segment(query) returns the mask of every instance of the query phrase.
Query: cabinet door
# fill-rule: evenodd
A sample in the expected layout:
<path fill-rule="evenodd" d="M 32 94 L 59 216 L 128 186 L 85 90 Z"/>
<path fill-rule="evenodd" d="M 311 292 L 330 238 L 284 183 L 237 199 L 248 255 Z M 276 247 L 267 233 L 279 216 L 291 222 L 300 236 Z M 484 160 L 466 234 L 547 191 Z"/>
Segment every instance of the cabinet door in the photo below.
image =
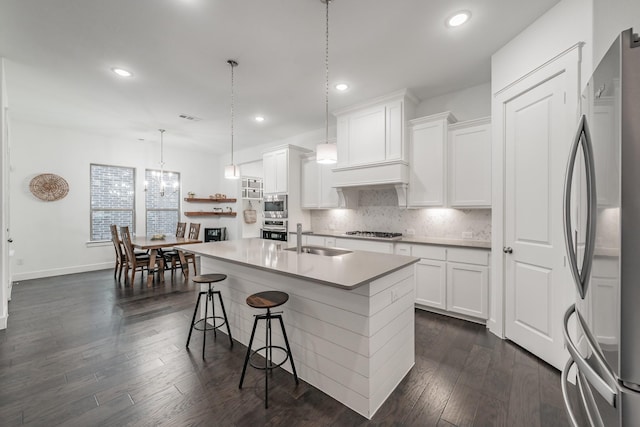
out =
<path fill-rule="evenodd" d="M 385 160 L 386 155 L 385 134 L 385 127 L 386 123 L 385 114 L 385 108 L 384 105 L 368 109 L 353 114 L 348 117 L 348 156 L 350 165 L 366 164 Z"/>
<path fill-rule="evenodd" d="M 488 267 L 467 264 L 447 262 L 447 310 L 478 318 L 484 319 L 488 319 Z"/>
<path fill-rule="evenodd" d="M 410 177 L 408 191 L 408 206 L 412 207 L 435 206 L 445 206 L 445 148 L 446 126 L 444 121 L 440 120 L 415 126 L 411 129 L 410 142 Z"/>
<path fill-rule="evenodd" d="M 395 160 L 402 159 L 404 155 L 403 138 L 404 129 L 403 110 L 403 101 L 396 101 L 386 105 L 386 124 L 385 128 L 386 132 L 386 160 Z"/>
<path fill-rule="evenodd" d="M 323 208 L 337 208 L 339 205 L 339 198 L 338 193 L 335 188 L 332 187 L 333 183 L 333 173 L 332 171 L 333 165 L 318 165 L 319 169 L 320 191 L 319 206 Z"/>
<path fill-rule="evenodd" d="M 277 187 L 276 164 L 275 153 L 265 153 L 263 156 L 263 166 L 264 180 L 263 185 L 264 193 L 275 193 Z"/>
<path fill-rule="evenodd" d="M 288 160 L 288 150 L 280 150 L 275 152 L 275 161 L 276 169 L 275 173 L 276 179 L 276 187 L 275 192 L 280 193 L 284 193 L 288 192 L 288 171 L 289 167 Z"/>
<path fill-rule="evenodd" d="M 446 310 L 446 262 L 425 259 L 421 259 L 415 266 L 416 294 L 416 303 L 421 305 L 433 307 Z"/>
<path fill-rule="evenodd" d="M 317 208 L 319 205 L 318 180 L 319 179 L 318 168 L 319 165 L 316 162 L 314 157 L 310 159 L 304 159 L 301 163 L 301 208 Z"/>
<path fill-rule="evenodd" d="M 449 193 L 449 203 L 451 207 L 491 207 L 491 135 L 490 123 L 476 126 L 452 130 L 449 131 L 449 179 L 448 183 Z"/>

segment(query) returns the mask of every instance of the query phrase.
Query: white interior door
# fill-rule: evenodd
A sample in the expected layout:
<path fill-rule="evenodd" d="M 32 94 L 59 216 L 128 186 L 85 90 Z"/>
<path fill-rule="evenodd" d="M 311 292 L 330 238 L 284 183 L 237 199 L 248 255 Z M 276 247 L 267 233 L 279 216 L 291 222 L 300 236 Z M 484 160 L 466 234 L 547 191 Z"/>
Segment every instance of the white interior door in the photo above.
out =
<path fill-rule="evenodd" d="M 564 264 L 565 248 L 563 235 L 562 214 L 563 181 L 570 144 L 569 130 L 574 125 L 567 111 L 565 93 L 565 74 L 562 73 L 522 93 L 505 104 L 505 262 L 505 331 L 508 338 L 559 369 L 564 362 L 561 328 L 563 311 L 567 293 L 566 287 L 572 285 Z"/>

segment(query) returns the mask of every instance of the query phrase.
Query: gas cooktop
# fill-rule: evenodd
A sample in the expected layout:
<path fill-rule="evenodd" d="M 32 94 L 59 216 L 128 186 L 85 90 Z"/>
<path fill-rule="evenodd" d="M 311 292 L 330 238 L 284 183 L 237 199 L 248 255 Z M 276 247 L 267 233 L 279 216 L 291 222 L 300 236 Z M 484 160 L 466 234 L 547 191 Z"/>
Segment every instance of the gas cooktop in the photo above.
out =
<path fill-rule="evenodd" d="M 347 231 L 345 234 L 350 236 L 359 237 L 378 238 L 394 240 L 401 239 L 402 237 L 402 233 L 383 232 L 369 231 Z"/>

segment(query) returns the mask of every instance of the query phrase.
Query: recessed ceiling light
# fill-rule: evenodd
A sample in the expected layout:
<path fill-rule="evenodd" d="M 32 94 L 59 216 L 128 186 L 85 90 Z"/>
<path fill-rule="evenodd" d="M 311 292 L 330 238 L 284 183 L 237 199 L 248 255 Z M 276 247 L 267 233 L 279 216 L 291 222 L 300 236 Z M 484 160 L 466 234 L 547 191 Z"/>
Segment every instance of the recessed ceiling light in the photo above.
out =
<path fill-rule="evenodd" d="M 255 119 L 255 121 L 260 122 L 262 122 L 266 119 L 262 116 L 256 116 Z"/>
<path fill-rule="evenodd" d="M 471 16 L 471 12 L 464 10 L 466 11 L 461 11 L 457 12 L 446 20 L 446 25 L 449 27 L 457 27 L 465 23 L 469 20 Z"/>
<path fill-rule="evenodd" d="M 120 68 L 112 68 L 111 70 L 118 75 L 122 77 L 132 77 L 133 75 L 133 73 L 127 70 Z"/>
<path fill-rule="evenodd" d="M 340 91 L 344 91 L 348 89 L 349 88 L 348 84 L 344 83 L 340 83 L 335 85 L 335 88 Z"/>

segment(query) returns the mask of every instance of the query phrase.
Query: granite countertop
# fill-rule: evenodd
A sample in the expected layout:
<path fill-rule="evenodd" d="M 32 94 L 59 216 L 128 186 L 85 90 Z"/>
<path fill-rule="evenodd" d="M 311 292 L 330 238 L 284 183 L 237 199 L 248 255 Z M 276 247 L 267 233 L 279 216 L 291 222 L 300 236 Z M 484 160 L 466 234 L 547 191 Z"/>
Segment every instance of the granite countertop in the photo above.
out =
<path fill-rule="evenodd" d="M 339 231 L 307 231 L 302 234 L 342 238 L 367 240 L 388 242 L 395 243 L 423 244 L 434 245 L 438 245 L 471 248 L 491 249 L 491 242 L 489 241 L 462 239 L 439 238 L 423 236 L 404 236 L 400 239 L 390 239 L 366 237 L 347 235 Z M 295 232 L 290 233 L 295 235 Z"/>
<path fill-rule="evenodd" d="M 303 253 L 299 254 L 294 251 L 286 251 L 287 243 L 255 238 L 244 239 L 196 244 L 192 244 L 177 248 L 207 257 L 230 262 L 263 270 L 313 281 L 325 285 L 346 289 L 353 289 L 419 261 L 419 258 L 414 257 L 353 250 L 347 254 L 336 256 L 327 256 Z"/>

